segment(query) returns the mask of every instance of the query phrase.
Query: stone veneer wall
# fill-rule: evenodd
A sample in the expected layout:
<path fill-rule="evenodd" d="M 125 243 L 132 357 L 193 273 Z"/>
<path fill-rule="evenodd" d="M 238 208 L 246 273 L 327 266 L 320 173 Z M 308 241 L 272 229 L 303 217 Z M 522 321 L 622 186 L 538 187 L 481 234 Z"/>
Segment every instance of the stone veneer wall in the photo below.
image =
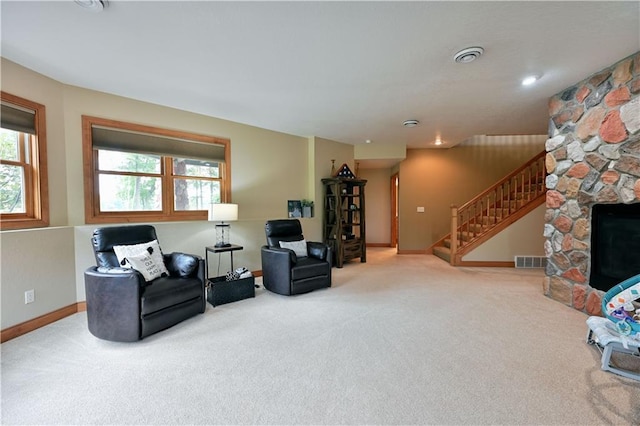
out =
<path fill-rule="evenodd" d="M 545 295 L 590 315 L 600 315 L 602 292 L 589 286 L 588 279 L 591 265 L 590 250 L 591 207 L 595 204 L 640 203 L 640 51 L 552 97 L 549 101 L 550 137 L 546 143 L 547 192 L 544 234 L 546 238 L 545 248 L 548 264 L 543 286 Z"/>

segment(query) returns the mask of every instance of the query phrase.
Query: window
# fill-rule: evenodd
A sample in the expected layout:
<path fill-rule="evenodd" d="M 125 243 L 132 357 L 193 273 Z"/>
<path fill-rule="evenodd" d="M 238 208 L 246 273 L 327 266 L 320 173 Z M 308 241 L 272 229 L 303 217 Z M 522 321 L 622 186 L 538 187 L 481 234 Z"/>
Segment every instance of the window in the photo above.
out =
<path fill-rule="evenodd" d="M 0 118 L 0 230 L 49 226 L 47 166 L 46 161 L 46 135 L 45 106 L 4 92 L 0 92 L 1 103 Z"/>
<path fill-rule="evenodd" d="M 91 117 L 83 116 L 83 149 L 85 169 L 85 217 L 87 223 L 199 220 L 206 220 L 210 203 L 230 202 L 229 153 L 229 141 L 224 139 Z"/>

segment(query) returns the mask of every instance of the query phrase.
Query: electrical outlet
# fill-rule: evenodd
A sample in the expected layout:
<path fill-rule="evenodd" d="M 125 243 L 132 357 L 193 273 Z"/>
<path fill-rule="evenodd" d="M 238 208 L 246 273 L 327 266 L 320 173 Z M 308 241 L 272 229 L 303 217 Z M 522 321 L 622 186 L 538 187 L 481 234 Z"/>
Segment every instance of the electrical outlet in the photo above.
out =
<path fill-rule="evenodd" d="M 425 211 L 425 207 L 419 206 L 417 208 L 417 212 L 420 213 L 424 213 Z"/>
<path fill-rule="evenodd" d="M 32 289 L 24 292 L 26 293 L 24 294 L 25 298 L 25 304 L 29 304 L 34 302 L 35 300 L 35 291 Z"/>

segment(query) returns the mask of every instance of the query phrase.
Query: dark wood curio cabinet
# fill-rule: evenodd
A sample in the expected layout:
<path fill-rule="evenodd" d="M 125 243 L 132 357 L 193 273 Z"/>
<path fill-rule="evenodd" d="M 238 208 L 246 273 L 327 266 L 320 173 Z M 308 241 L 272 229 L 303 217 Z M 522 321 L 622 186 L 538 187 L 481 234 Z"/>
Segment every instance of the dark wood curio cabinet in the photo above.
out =
<path fill-rule="evenodd" d="M 338 177 L 322 179 L 324 191 L 323 226 L 323 238 L 325 243 L 332 247 L 334 255 L 334 264 L 339 268 L 343 267 L 344 262 L 357 258 L 362 262 L 366 262 L 366 230 L 365 207 L 365 190 L 366 180 Z"/>

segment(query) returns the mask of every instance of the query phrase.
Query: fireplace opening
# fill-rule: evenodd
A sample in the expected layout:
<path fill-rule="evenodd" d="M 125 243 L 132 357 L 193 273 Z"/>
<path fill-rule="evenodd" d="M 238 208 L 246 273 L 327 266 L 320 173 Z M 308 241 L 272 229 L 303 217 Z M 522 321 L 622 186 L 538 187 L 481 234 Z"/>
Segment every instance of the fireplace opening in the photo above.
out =
<path fill-rule="evenodd" d="M 594 205 L 592 209 L 591 260 L 590 287 L 606 291 L 622 281 L 640 273 L 640 203 L 634 204 L 602 204 Z"/>

